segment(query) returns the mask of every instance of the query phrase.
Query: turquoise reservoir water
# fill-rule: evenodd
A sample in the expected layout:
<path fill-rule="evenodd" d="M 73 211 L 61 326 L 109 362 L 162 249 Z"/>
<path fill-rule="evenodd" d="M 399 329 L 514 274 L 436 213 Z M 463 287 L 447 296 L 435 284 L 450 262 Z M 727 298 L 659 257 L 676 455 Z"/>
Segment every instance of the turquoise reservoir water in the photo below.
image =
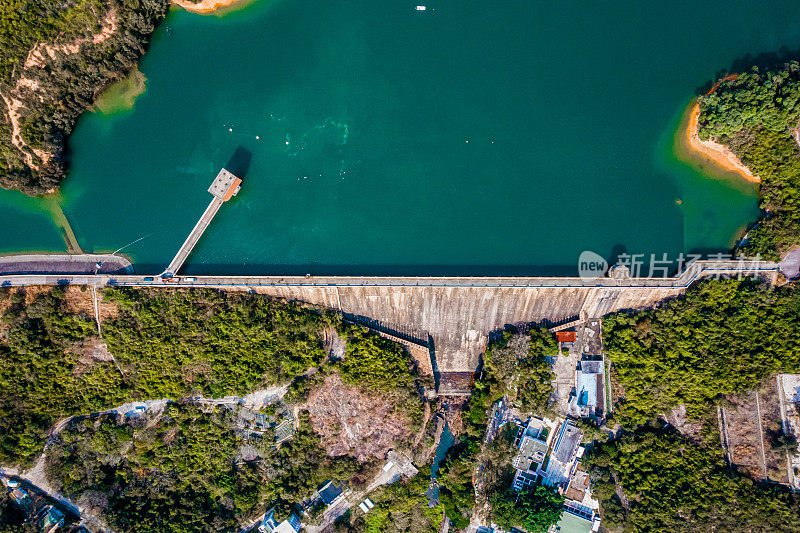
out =
<path fill-rule="evenodd" d="M 672 137 L 683 110 L 699 86 L 740 57 L 800 43 L 800 6 L 792 2 L 483 2 L 438 0 L 419 13 L 412 2 L 261 0 L 224 16 L 202 16 L 174 10 L 159 30 L 139 69 L 148 77 L 147 89 L 129 113 L 85 113 L 70 141 L 72 168 L 63 186 L 63 208 L 85 250 L 112 250 L 145 236 L 124 251 L 135 259 L 138 272 L 159 271 L 171 258 L 210 200 L 206 187 L 240 147 L 252 155 L 240 195 L 224 206 L 189 260 L 187 272 L 494 274 L 574 273 L 578 254 L 587 248 L 609 257 L 614 249 L 637 253 L 676 253 L 698 249 L 727 249 L 736 233 L 757 215 L 754 188 L 738 179 L 708 179 L 672 156 Z M 56 231 L 41 212 L 17 193 L 1 192 L 0 203 L 0 251 L 61 248 Z"/>

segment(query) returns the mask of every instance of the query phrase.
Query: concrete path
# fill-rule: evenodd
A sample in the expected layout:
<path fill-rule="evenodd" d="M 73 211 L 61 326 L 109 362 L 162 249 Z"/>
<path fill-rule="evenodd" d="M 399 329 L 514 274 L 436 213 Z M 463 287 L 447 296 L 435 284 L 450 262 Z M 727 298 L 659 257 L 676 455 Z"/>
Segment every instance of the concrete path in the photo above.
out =
<path fill-rule="evenodd" d="M 199 240 L 212 221 L 222 204 L 224 200 L 215 196 L 210 203 L 198 221 L 173 259 L 167 267 L 164 273 L 176 274 L 180 269 Z"/>

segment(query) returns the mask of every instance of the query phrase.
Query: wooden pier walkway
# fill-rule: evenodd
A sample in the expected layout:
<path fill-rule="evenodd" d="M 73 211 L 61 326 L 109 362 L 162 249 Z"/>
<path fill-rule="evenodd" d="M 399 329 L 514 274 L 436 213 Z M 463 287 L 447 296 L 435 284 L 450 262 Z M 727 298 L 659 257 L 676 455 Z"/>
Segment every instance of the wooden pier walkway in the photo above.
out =
<path fill-rule="evenodd" d="M 223 167 L 207 191 L 212 194 L 213 198 L 208 206 L 162 275 L 166 277 L 174 276 L 180 269 L 224 202 L 237 194 L 240 188 L 241 180 Z"/>
<path fill-rule="evenodd" d="M 175 256 L 165 270 L 164 275 L 174 275 L 178 272 L 188 257 L 194 247 L 211 222 L 221 206 L 223 202 L 220 198 L 214 197 L 192 230 Z"/>

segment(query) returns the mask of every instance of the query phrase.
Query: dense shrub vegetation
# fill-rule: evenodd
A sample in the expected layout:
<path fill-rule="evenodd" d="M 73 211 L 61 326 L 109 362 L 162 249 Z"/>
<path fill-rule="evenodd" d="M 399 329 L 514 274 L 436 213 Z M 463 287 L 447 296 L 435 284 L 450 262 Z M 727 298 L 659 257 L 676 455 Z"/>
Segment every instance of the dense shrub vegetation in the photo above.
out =
<path fill-rule="evenodd" d="M 736 393 L 755 387 L 765 378 L 777 372 L 799 372 L 800 367 L 800 292 L 793 286 L 775 288 L 753 280 L 720 280 L 701 283 L 688 290 L 685 297 L 669 301 L 662 308 L 633 313 L 619 313 L 604 319 L 604 343 L 607 356 L 611 359 L 625 395 L 614 415 L 623 424 L 641 423 L 682 404 L 686 404 L 687 414 L 692 418 L 699 418 L 714 400 L 723 395 Z"/>
<path fill-rule="evenodd" d="M 408 388 L 414 386 L 414 376 L 408 355 L 403 346 L 372 333 L 361 327 L 353 326 L 346 329 L 348 338 L 346 355 L 338 367 L 344 381 L 351 384 L 365 386 L 370 389 L 389 391 L 399 388 Z"/>
<path fill-rule="evenodd" d="M 551 384 L 552 372 L 544 357 L 557 353 L 557 342 L 554 335 L 544 327 L 534 326 L 528 333 L 506 331 L 488 347 L 484 359 L 483 375 L 476 383 L 463 416 L 463 430 L 459 437 L 459 442 L 449 450 L 440 468 L 440 500 L 448 517 L 456 528 L 464 529 L 468 526 L 475 500 L 473 477 L 481 452 L 481 446 L 487 427 L 488 418 L 493 404 L 505 396 L 510 405 L 517 405 L 524 412 L 542 413 L 547 409 L 552 388 Z M 510 478 L 506 478 L 512 452 L 508 436 L 502 434 L 495 440 L 496 446 L 494 453 L 488 451 L 480 458 L 493 466 L 485 471 L 494 470 L 492 483 L 497 489 L 510 483 Z"/>
<path fill-rule="evenodd" d="M 430 480 L 430 468 L 421 468 L 418 475 L 411 479 L 379 488 L 368 496 L 376 506 L 367 514 L 363 514 L 357 507 L 353 507 L 350 511 L 336 526 L 336 533 L 438 533 L 443 518 L 441 506 L 429 507 L 425 493 L 428 489 Z"/>
<path fill-rule="evenodd" d="M 386 339 L 360 326 L 342 327 L 347 339 L 346 357 L 334 366 L 339 372 L 344 382 L 374 391 L 392 393 L 397 410 L 408 416 L 414 425 L 414 430 L 419 428 L 423 415 L 422 389 L 426 386 L 432 389 L 433 383 L 424 381 L 419 375 L 414 362 L 405 348 L 400 344 Z"/>
<path fill-rule="evenodd" d="M 511 530 L 512 527 L 521 528 L 530 533 L 546 533 L 550 527 L 560 519 L 564 510 L 563 506 L 565 498 L 551 487 L 540 485 L 535 485 L 517 494 L 508 486 L 492 493 L 490 497 L 495 522 L 506 530 Z"/>
<path fill-rule="evenodd" d="M 422 417 L 421 385 L 410 355 L 399 345 L 358 327 L 344 326 L 338 316 L 256 295 L 199 290 L 190 291 L 107 289 L 106 302 L 118 305 L 116 315 L 101 324 L 109 352 L 104 352 L 93 319 L 70 312 L 63 287 L 32 293 L 27 304 L 23 292 L 0 291 L 0 309 L 4 308 L 0 342 L 0 464 L 32 462 L 41 451 L 47 434 L 60 418 L 80 414 L 55 439 L 48 452 L 47 473 L 51 484 L 70 496 L 103 508 L 102 514 L 117 531 L 229 531 L 273 504 L 284 510 L 307 499 L 326 478 L 360 485 L 376 467 L 373 460 L 360 465 L 353 457 L 328 457 L 306 415 L 301 413 L 299 430 L 276 450 L 269 430 L 262 439 L 236 430 L 235 413 L 225 410 L 204 413 L 191 403 L 172 403 L 162 417 L 152 413 L 119 421 L 102 411 L 131 400 L 244 395 L 257 389 L 296 380 L 299 389 L 309 390 L 334 371 L 350 384 L 383 393 L 417 425 Z M 387 498 L 381 508 L 413 525 L 436 522 L 426 507 L 414 508 L 424 497 L 414 484 L 386 490 Z M 336 329 L 346 340 L 346 358 L 323 364 L 322 328 Z"/>
<path fill-rule="evenodd" d="M 220 397 L 230 394 L 244 394 L 265 385 L 283 382 L 321 361 L 324 355 L 319 338 L 320 326 L 329 319 L 315 311 L 261 297 L 205 291 L 190 292 L 114 290 L 107 292 L 107 297 L 121 305 L 118 317 L 103 323 L 103 335 L 123 374 L 109 361 L 86 359 L 80 344 L 96 332 L 93 320 L 67 312 L 63 289 L 56 288 L 37 297 L 27 306 L 21 294 L 3 293 L 8 309 L 3 314 L 3 322 L 9 326 L 0 347 L 0 463 L 29 462 L 40 452 L 45 433 L 59 418 L 75 414 L 96 412 L 130 400 L 183 397 L 198 394 Z"/>
<path fill-rule="evenodd" d="M 92 334 L 95 329 L 91 321 L 66 313 L 63 290 L 53 289 L 51 293 L 42 294 L 26 307 L 24 295 L 1 292 L 4 305 L 11 306 L 3 313 L 2 320 L 7 329 L 0 341 L 0 462 L 7 463 L 30 460 L 40 451 L 45 433 L 59 417 L 82 411 L 94 411 L 100 409 L 119 388 L 119 375 L 111 363 L 99 363 L 88 369 L 82 370 L 77 355 L 64 351 L 67 346 Z"/>
<path fill-rule="evenodd" d="M 793 133 L 800 123 L 800 63 L 792 61 L 779 70 L 761 70 L 757 68 L 721 83 L 713 93 L 700 98 L 699 134 L 701 139 L 713 138 L 729 147 L 755 175 L 761 178 L 760 190 L 761 206 L 769 215 L 750 232 L 748 250 L 752 254 L 758 253 L 769 259 L 776 259 L 780 252 L 795 244 L 800 244 L 800 149 Z"/>
<path fill-rule="evenodd" d="M 41 149 L 56 157 L 46 163 L 33 154 L 37 169 L 28 166 L 21 151 L 12 145 L 11 130 L 8 120 L 0 131 L 0 187 L 19 189 L 30 194 L 41 194 L 57 185 L 64 174 L 62 153 L 66 139 L 81 112 L 92 104 L 95 95 L 100 88 L 121 77 L 134 66 L 144 53 L 151 34 L 164 16 L 169 4 L 168 0 L 77 0 L 69 2 L 58 0 L 4 0 L 0 5 L 0 92 L 7 98 L 18 98 L 22 103 L 20 126 L 22 141 L 31 148 Z M 55 59 L 44 53 L 44 66 L 24 66 L 26 58 L 36 43 L 70 44 L 97 34 L 110 9 L 114 14 L 116 29 L 108 38 L 99 43 L 83 42 L 77 53 L 56 52 Z M 34 81 L 39 88 L 18 87 L 16 82 L 22 77 Z M 8 110 L 4 102 L 2 107 L 4 118 Z"/>
<path fill-rule="evenodd" d="M 233 412 L 219 410 L 207 415 L 193 406 L 173 404 L 154 423 L 144 416 L 119 424 L 111 418 L 73 422 L 59 437 L 48 453 L 47 473 L 50 483 L 72 497 L 105 500 L 104 515 L 116 531 L 163 532 L 186 531 L 209 532 L 232 531 L 245 519 L 265 510 L 267 506 L 278 503 L 282 507 L 288 507 L 309 497 L 320 483 L 328 479 L 347 481 L 361 468 L 353 458 L 328 458 L 305 419 L 292 439 L 275 450 L 270 441 L 253 438 L 245 439 L 234 430 Z M 249 447 L 251 457 L 245 459 L 240 456 L 245 446 Z"/>
<path fill-rule="evenodd" d="M 638 532 L 719 531 L 741 532 L 748 531 L 800 531 L 800 510 L 796 497 L 782 486 L 757 484 L 749 478 L 732 472 L 721 453 L 718 435 L 710 435 L 706 442 L 713 443 L 708 446 L 688 440 L 673 429 L 658 425 L 641 427 L 632 433 L 624 433 L 616 439 L 597 445 L 587 459 L 594 482 L 593 495 L 601 501 L 604 527 L 612 531 Z M 615 478 L 626 501 L 622 501 L 616 491 Z"/>
<path fill-rule="evenodd" d="M 261 387 L 284 382 L 320 363 L 324 357 L 319 334 L 322 324 L 335 320 L 333 316 L 326 317 L 315 311 L 257 296 L 204 290 L 178 291 L 113 289 L 106 292 L 106 299 L 119 303 L 121 310 L 117 318 L 103 325 L 103 338 L 126 374 L 134 375 L 138 398 L 180 397 L 197 393 L 218 397 L 228 394 L 242 395 Z"/>
<path fill-rule="evenodd" d="M 545 356 L 558 356 L 558 344 L 555 336 L 543 327 L 534 326 L 527 334 L 514 334 L 510 331 L 503 331 L 502 336 L 488 347 L 484 359 L 484 377 L 476 386 L 475 392 L 483 397 L 483 404 L 487 407 L 505 396 L 509 404 L 519 408 L 524 412 L 543 414 L 548 407 L 552 390 L 551 381 L 555 377 Z"/>

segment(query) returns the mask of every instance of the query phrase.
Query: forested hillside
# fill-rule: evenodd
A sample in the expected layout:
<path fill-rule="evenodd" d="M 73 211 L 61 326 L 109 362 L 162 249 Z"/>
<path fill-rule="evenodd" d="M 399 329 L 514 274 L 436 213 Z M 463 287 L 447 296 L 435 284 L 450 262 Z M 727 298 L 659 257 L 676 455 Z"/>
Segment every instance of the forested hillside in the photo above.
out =
<path fill-rule="evenodd" d="M 106 290 L 106 301 L 119 307 L 114 317 L 104 320 L 102 342 L 97 337 L 93 318 L 69 310 L 62 287 L 28 296 L 2 288 L 0 295 L 3 325 L 0 347 L 0 463 L 31 462 L 42 449 L 45 434 L 60 417 L 99 411 L 128 401 L 165 398 L 242 396 L 257 389 L 296 381 L 289 396 L 299 401 L 330 372 L 339 372 L 344 380 L 366 390 L 389 394 L 412 422 L 418 425 L 423 413 L 416 376 L 408 355 L 400 346 L 353 327 L 345 327 L 337 316 L 259 296 L 201 290 L 183 292 L 158 290 Z M 310 378 L 301 377 L 307 370 L 318 367 L 326 357 L 321 340 L 324 327 L 339 328 L 347 340 L 349 356 L 341 364 L 330 364 Z"/>
<path fill-rule="evenodd" d="M 603 437 L 587 455 L 597 499 L 601 501 L 604 526 L 613 531 L 800 531 L 800 504 L 786 486 L 764 482 L 768 470 L 763 448 L 767 447 L 765 456 L 772 457 L 777 447 L 785 445 L 777 455 L 779 478 L 786 479 L 786 451 L 797 447 L 793 436 L 784 434 L 777 417 L 778 432 L 730 425 L 731 421 L 719 422 L 717 405 L 732 411 L 735 395 L 759 389 L 765 382 L 775 383 L 775 373 L 800 373 L 800 291 L 794 283 L 777 287 L 752 279 L 707 280 L 690 288 L 684 297 L 668 301 L 659 308 L 636 312 L 622 312 L 606 317 L 603 323 L 603 339 L 606 355 L 613 363 L 616 394 L 621 394 L 614 409 L 615 438 Z M 732 452 L 744 453 L 749 445 L 759 457 L 759 467 L 748 471 L 747 464 L 738 467 Z M 729 438 L 735 434 L 746 437 L 733 450 Z M 761 410 L 748 415 L 761 424 Z M 763 395 L 760 409 L 764 411 L 770 399 Z M 673 413 L 686 409 L 683 421 Z M 665 425 L 665 416 L 677 427 Z M 720 426 L 726 428 L 722 439 Z"/>
<path fill-rule="evenodd" d="M 41 450 L 46 432 L 60 417 L 102 410 L 132 400 L 177 398 L 199 393 L 212 397 L 247 393 L 262 386 L 286 381 L 322 361 L 324 354 L 318 335 L 327 318 L 317 312 L 263 298 L 204 291 L 185 292 L 149 291 L 109 291 L 107 297 L 121 306 L 116 318 L 104 322 L 104 337 L 109 351 L 97 344 L 94 320 L 68 310 L 62 288 L 53 288 L 27 301 L 22 293 L 0 292 L 5 330 L 0 345 L 0 463 L 30 462 Z"/>
<path fill-rule="evenodd" d="M 748 250 L 751 255 L 760 254 L 767 259 L 777 259 L 780 253 L 795 244 L 800 244 L 800 153 L 798 131 L 800 120 L 800 64 L 795 60 L 776 70 L 760 70 L 756 68 L 721 82 L 711 94 L 700 97 L 699 136 L 704 140 L 711 138 L 728 146 L 753 173 L 760 178 L 760 204 L 766 215 L 759 225 L 750 231 Z"/>
<path fill-rule="evenodd" d="M 794 283 L 779 288 L 752 279 L 705 281 L 690 288 L 684 297 L 668 301 L 659 308 L 636 312 L 621 312 L 604 318 L 603 338 L 606 355 L 612 362 L 617 400 L 613 416 L 616 437 L 596 444 L 587 457 L 597 499 L 601 501 L 603 526 L 612 531 L 800 531 L 800 508 L 797 497 L 782 485 L 763 483 L 768 468 L 762 447 L 755 479 L 746 465 L 736 466 L 727 431 L 721 439 L 716 406 L 730 406 L 736 396 L 759 388 L 777 373 L 800 373 L 800 291 Z M 724 78 L 710 94 L 700 97 L 699 136 L 727 145 L 760 180 L 759 195 L 764 216 L 749 233 L 746 248 L 748 254 L 775 260 L 792 245 L 800 244 L 800 64 L 793 61 L 776 70 L 757 69 Z M 796 440 L 787 434 L 751 435 L 753 428 L 730 427 L 741 438 L 737 452 L 744 457 L 748 447 L 786 444 L 778 458 L 785 472 L 785 450 L 796 448 Z M 680 428 L 665 426 L 664 416 Z"/>
<path fill-rule="evenodd" d="M 619 313 L 606 318 L 603 324 L 606 355 L 612 362 L 625 396 L 616 409 L 615 418 L 627 426 L 642 423 L 683 404 L 689 417 L 695 419 L 706 413 L 713 402 L 723 396 L 757 387 L 762 380 L 779 372 L 800 372 L 800 292 L 793 284 L 776 289 L 764 283 L 748 280 L 720 280 L 704 282 L 689 289 L 685 297 L 669 301 L 660 308 L 633 313 Z"/>
<path fill-rule="evenodd" d="M 235 531 L 274 504 L 284 513 L 311 496 L 319 484 L 330 479 L 361 489 L 374 477 L 390 448 L 413 456 L 423 416 L 423 387 L 430 385 L 417 374 L 415 362 L 401 345 L 344 322 L 337 313 L 251 294 L 211 291 L 105 289 L 101 306 L 102 335 L 98 338 L 91 297 L 84 287 L 0 289 L 0 465 L 31 467 L 47 443 L 46 472 L 49 484 L 88 508 L 119 532 Z M 425 522 L 434 516 L 407 506 L 424 501 L 424 496 L 388 489 L 380 503 L 387 513 Z M 363 424 L 356 411 L 365 404 L 382 413 L 373 424 Z M 133 400 L 159 400 L 138 412 L 128 405 L 117 411 L 106 411 Z M 245 404 L 237 399 L 256 391 L 270 402 Z M 335 337 L 343 353 L 330 358 L 325 342 Z M 20 522 L 0 507 L 0 527 Z M 341 385 L 330 398 L 320 394 L 333 378 Z M 235 397 L 221 406 L 198 397 L 212 398 Z M 350 404 L 335 395 L 346 385 Z M 316 506 L 308 519 L 319 519 Z M 279 399 L 286 385 L 290 392 Z"/>
<path fill-rule="evenodd" d="M 766 531 L 800 532 L 800 507 L 796 496 L 783 486 L 758 484 L 749 478 L 732 471 L 720 452 L 718 434 L 707 435 L 704 443 L 692 442 L 673 429 L 657 423 L 623 434 L 614 440 L 597 445 L 587 460 L 594 483 L 594 495 L 601 502 L 604 526 L 611 531 L 641 532 L 710 531 L 743 532 Z"/>
<path fill-rule="evenodd" d="M 310 428 L 306 418 L 301 419 L 298 430 L 291 439 L 276 449 L 271 440 L 249 436 L 235 429 L 235 413 L 221 409 L 206 414 L 193 405 L 169 405 L 165 413 L 155 418 L 149 416 L 118 423 L 111 417 L 101 420 L 87 420 L 75 422 L 59 435 L 48 454 L 46 469 L 50 484 L 77 501 L 82 498 L 102 507 L 103 515 L 116 532 L 157 532 L 190 531 L 203 532 L 236 531 L 250 519 L 274 505 L 287 510 L 309 497 L 322 482 L 331 479 L 338 483 L 348 481 L 366 468 L 350 457 L 328 457 L 319 443 L 319 438 Z"/>
<path fill-rule="evenodd" d="M 55 189 L 64 175 L 64 148 L 66 139 L 82 111 L 92 104 L 98 91 L 111 82 L 124 76 L 138 61 L 145 52 L 152 32 L 166 14 L 168 0 L 6 0 L 0 3 L 0 94 L 2 98 L 2 127 L 0 131 L 0 186 L 21 190 L 29 194 L 42 194 Z"/>

